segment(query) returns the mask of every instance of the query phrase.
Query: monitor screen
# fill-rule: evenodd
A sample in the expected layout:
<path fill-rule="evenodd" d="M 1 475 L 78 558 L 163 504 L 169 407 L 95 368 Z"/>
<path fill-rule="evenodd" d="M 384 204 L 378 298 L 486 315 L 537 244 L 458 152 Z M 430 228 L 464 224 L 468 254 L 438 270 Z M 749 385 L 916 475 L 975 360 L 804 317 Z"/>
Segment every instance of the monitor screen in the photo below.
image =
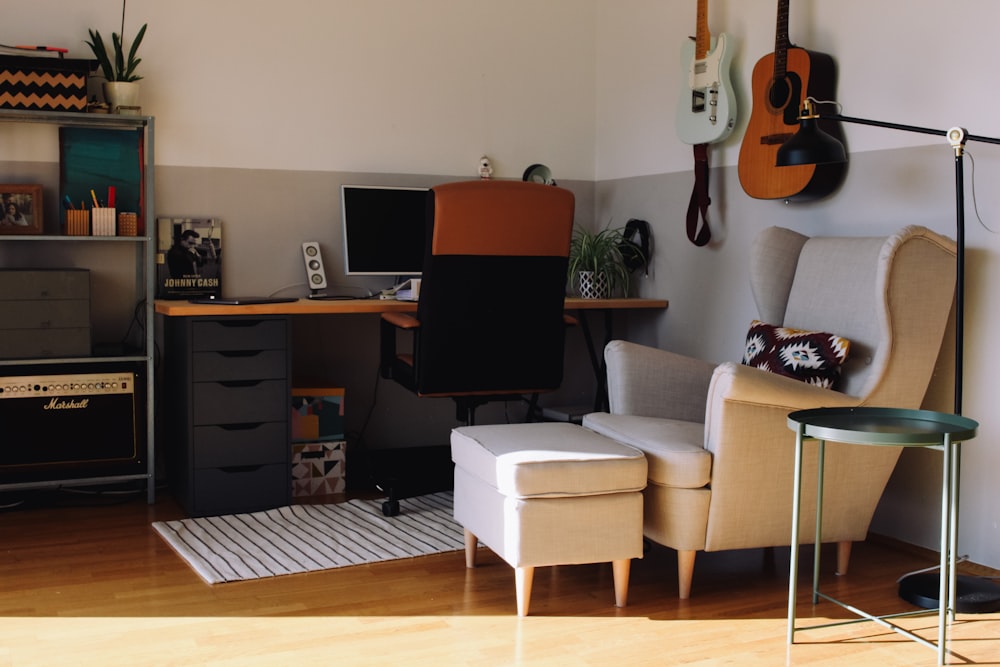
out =
<path fill-rule="evenodd" d="M 417 275 L 421 273 L 424 256 L 425 228 L 428 188 L 345 185 L 341 186 L 341 206 L 344 232 L 345 272 L 349 275 Z"/>

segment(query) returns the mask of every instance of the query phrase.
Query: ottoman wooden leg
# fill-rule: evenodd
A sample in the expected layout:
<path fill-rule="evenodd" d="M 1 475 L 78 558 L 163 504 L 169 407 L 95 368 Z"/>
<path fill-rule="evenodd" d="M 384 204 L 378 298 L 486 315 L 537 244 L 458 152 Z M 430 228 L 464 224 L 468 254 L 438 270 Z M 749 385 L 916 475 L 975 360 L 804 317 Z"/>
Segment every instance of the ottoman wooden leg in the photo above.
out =
<path fill-rule="evenodd" d="M 467 568 L 475 568 L 476 564 L 476 557 L 478 545 L 478 538 L 467 529 L 465 529 L 464 534 L 465 556 Z"/>
<path fill-rule="evenodd" d="M 625 607 L 627 603 L 631 558 L 612 561 L 614 586 L 615 592 L 615 603 L 616 607 Z"/>
<path fill-rule="evenodd" d="M 522 617 L 527 616 L 529 608 L 532 589 L 534 567 L 517 567 L 515 570 L 515 576 L 516 596 L 518 615 Z"/>

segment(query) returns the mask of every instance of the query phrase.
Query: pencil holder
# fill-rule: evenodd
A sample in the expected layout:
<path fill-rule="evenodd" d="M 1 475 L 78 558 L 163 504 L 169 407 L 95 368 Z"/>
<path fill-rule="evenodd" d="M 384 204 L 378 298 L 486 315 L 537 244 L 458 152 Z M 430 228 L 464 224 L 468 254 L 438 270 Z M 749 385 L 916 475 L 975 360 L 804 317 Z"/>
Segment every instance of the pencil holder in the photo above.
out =
<path fill-rule="evenodd" d="M 134 212 L 122 212 L 118 214 L 118 234 L 122 236 L 138 236 L 138 215 Z"/>
<path fill-rule="evenodd" d="M 96 208 L 92 209 L 92 235 L 97 236 L 112 236 L 116 235 L 116 209 L 107 207 L 103 208 Z"/>
<path fill-rule="evenodd" d="M 66 235 L 90 235 L 90 218 L 89 211 L 85 210 L 66 210 Z"/>

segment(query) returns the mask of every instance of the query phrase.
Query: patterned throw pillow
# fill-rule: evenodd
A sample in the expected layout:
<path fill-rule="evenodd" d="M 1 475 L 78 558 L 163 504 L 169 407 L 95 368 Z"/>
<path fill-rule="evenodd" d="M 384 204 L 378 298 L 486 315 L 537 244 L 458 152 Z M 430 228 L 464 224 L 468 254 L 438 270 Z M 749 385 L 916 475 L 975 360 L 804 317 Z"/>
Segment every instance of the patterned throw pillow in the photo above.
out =
<path fill-rule="evenodd" d="M 850 346 L 850 341 L 834 334 L 801 330 L 770 325 L 753 319 L 747 336 L 743 364 L 796 379 L 825 388 L 831 388 L 839 377 L 841 365 L 846 361 Z"/>

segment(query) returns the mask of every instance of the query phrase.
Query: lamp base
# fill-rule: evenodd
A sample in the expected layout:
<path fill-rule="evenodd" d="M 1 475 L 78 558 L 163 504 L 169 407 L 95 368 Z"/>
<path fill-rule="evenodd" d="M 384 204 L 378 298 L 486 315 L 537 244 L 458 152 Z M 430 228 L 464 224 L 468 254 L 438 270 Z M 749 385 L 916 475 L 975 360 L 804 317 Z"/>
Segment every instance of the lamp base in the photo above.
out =
<path fill-rule="evenodd" d="M 959 574 L 956 578 L 956 599 L 953 604 L 957 613 L 988 613 L 1000 611 L 1000 585 L 987 579 Z M 921 608 L 934 609 L 939 608 L 939 586 L 940 578 L 937 572 L 910 574 L 899 581 L 899 597 Z"/>

